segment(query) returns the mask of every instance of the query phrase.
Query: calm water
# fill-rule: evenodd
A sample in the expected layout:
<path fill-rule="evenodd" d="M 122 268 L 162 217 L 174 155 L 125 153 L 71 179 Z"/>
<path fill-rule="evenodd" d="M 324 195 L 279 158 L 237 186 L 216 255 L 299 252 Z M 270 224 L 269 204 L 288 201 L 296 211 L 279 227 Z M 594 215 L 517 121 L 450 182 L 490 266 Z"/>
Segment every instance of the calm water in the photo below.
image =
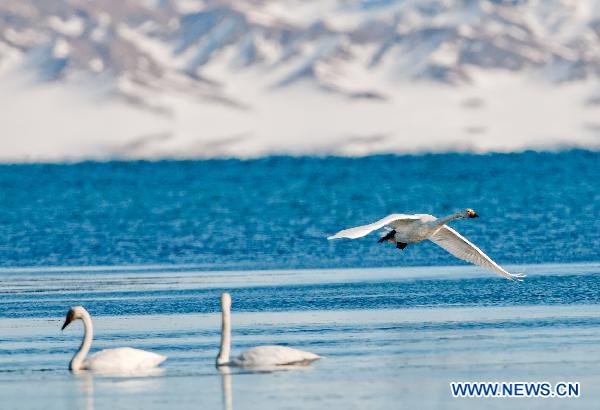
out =
<path fill-rule="evenodd" d="M 553 154 L 382 156 L 353 159 L 327 158 L 270 158 L 250 161 L 120 162 L 61 165 L 0 165 L 0 409 L 147 409 L 200 408 L 271 409 L 328 408 L 332 409 L 399 408 L 596 408 L 600 398 L 600 153 L 575 151 Z M 353 241 L 327 242 L 324 237 L 342 228 L 367 223 L 393 212 L 447 214 L 471 206 L 482 218 L 457 221 L 452 225 L 511 271 L 529 274 L 520 285 L 459 262 L 431 243 L 408 247 L 403 252 L 376 243 L 376 235 Z M 59 331 L 68 306 L 84 304 L 94 317 L 96 335 L 93 350 L 128 345 L 169 355 L 162 374 L 124 378 L 72 375 L 66 367 L 81 338 L 81 324 Z M 218 297 L 224 289 L 233 293 L 234 352 L 259 344 L 287 344 L 326 356 L 308 368 L 285 372 L 220 374 L 213 366 L 219 339 Z M 582 399 L 472 400 L 451 398 L 448 382 L 457 380 L 504 381 L 581 381 Z"/>
<path fill-rule="evenodd" d="M 430 408 L 551 408 L 596 408 L 600 397 L 600 264 L 520 266 L 530 276 L 520 285 L 470 267 L 393 268 L 337 270 L 205 272 L 182 266 L 85 270 L 44 269 L 3 271 L 0 298 L 0 393 L 3 409 L 148 409 L 179 408 L 290 409 L 313 408 L 349 409 Z M 93 350 L 129 345 L 169 355 L 163 373 L 147 377 L 121 378 L 71 374 L 65 369 L 80 341 L 82 329 L 80 323 L 59 331 L 68 306 L 78 303 L 86 305 L 94 317 L 96 335 Z M 285 344 L 322 354 L 325 358 L 302 370 L 257 374 L 235 371 L 230 375 L 221 375 L 213 366 L 219 343 L 219 294 L 223 289 L 233 293 L 233 352 L 261 344 Z M 581 381 L 582 399 L 451 399 L 448 382 L 456 380 L 510 381 Z"/>

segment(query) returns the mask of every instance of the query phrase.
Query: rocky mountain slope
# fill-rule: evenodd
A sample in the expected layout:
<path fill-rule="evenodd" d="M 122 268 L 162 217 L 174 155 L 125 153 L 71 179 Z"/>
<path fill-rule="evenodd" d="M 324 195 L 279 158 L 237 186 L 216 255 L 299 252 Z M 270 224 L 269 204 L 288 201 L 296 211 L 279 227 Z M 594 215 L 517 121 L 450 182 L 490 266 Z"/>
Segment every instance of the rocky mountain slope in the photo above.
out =
<path fill-rule="evenodd" d="M 230 145 L 249 138 L 270 138 L 264 130 L 254 128 L 249 117 L 281 101 L 277 98 L 290 90 L 292 95 L 309 93 L 317 106 L 323 98 L 340 106 L 356 103 L 377 106 L 398 104 L 407 86 L 421 85 L 429 90 L 476 90 L 495 78 L 526 78 L 548 89 L 584 86 L 572 100 L 591 113 L 578 120 L 587 133 L 583 143 L 598 141 L 599 125 L 592 120 L 600 103 L 600 1 L 552 0 L 509 1 L 381 0 L 95 0 L 17 0 L 0 2 L 0 81 L 26 75 L 28 88 L 67 84 L 101 90 L 104 98 L 113 99 L 163 118 L 158 134 L 131 135 L 124 129 L 119 147 L 134 156 L 179 154 L 160 148 L 146 152 L 147 145 L 161 145 L 182 135 L 173 124 L 186 116 L 180 105 L 218 108 L 230 116 L 237 113 L 245 118 L 243 127 L 212 132 L 214 143 Z M 397 151 L 393 144 L 377 142 L 389 138 L 389 127 L 379 127 L 380 117 L 372 119 L 374 125 L 354 135 L 332 129 L 339 139 L 365 141 L 376 151 Z M 460 106 L 473 110 L 490 103 L 474 92 L 461 94 Z M 462 126 L 465 135 L 482 135 L 485 125 Z M 202 152 L 237 156 L 236 150 L 211 150 L 203 145 Z M 332 151 L 332 147 L 322 146 L 315 151 Z"/>

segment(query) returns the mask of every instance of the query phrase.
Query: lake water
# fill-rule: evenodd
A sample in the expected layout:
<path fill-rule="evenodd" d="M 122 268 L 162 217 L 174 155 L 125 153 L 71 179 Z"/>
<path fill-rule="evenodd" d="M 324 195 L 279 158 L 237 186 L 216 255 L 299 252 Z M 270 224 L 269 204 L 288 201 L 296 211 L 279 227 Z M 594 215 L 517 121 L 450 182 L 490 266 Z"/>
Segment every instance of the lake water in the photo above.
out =
<path fill-rule="evenodd" d="M 62 165 L 0 165 L 0 409 L 150 409 L 177 408 L 272 409 L 326 408 L 333 409 L 446 408 L 598 408 L 600 389 L 600 155 L 594 151 L 474 155 L 379 156 L 354 159 L 281 157 L 250 160 L 79 163 Z M 458 261 L 431 243 L 408 246 L 403 252 L 377 243 L 374 235 L 352 241 L 329 242 L 324 238 L 340 229 L 370 222 L 393 212 L 446 214 L 472 206 L 482 218 L 456 221 L 452 225 L 510 271 L 529 275 L 523 283 L 514 283 Z M 78 323 L 59 331 L 69 306 L 83 304 L 94 317 L 95 339 L 92 350 L 129 345 L 169 355 L 162 372 L 141 377 L 112 377 L 69 373 L 67 365 L 81 338 L 82 326 Z M 259 344 L 284 344 L 321 354 L 325 358 L 305 368 L 267 373 L 239 371 L 223 374 L 213 367 L 219 341 L 219 294 L 227 289 L 233 296 L 233 353 Z M 580 399 L 452 399 L 449 381 L 580 381 Z"/>
<path fill-rule="evenodd" d="M 470 155 L 380 156 L 361 158 L 298 158 L 278 157 L 247 161 L 234 160 L 83 163 L 68 165 L 0 165 L 0 266 L 77 266 L 193 263 L 207 269 L 321 268 L 444 265 L 457 264 L 456 259 L 427 242 L 400 252 L 377 244 L 375 235 L 352 241 L 329 242 L 323 239 L 343 228 L 372 222 L 392 213 L 430 213 L 441 217 L 471 207 L 481 216 L 476 220 L 458 220 L 453 226 L 501 263 L 533 264 L 600 261 L 600 152 L 572 151 L 560 153 L 539 153 Z"/>
<path fill-rule="evenodd" d="M 26 269 L 2 271 L 0 302 L 0 395 L 3 409 L 233 408 L 237 409 L 302 408 L 362 409 L 367 408 L 506 408 L 596 408 L 600 398 L 600 264 L 518 266 L 529 275 L 524 283 L 515 283 L 471 267 L 396 268 L 324 270 L 207 272 L 188 266 L 75 269 Z M 169 355 L 163 373 L 142 377 L 111 377 L 69 373 L 67 366 L 82 337 L 81 323 L 59 331 L 69 305 L 84 304 L 94 316 L 95 338 L 92 350 L 129 345 Z M 254 373 L 236 370 L 224 376 L 213 366 L 219 343 L 219 294 L 226 289 L 233 296 L 233 353 L 261 344 L 284 344 L 321 354 L 325 358 L 305 368 L 271 373 Z M 449 381 L 580 381 L 583 397 L 575 399 L 452 399 Z"/>

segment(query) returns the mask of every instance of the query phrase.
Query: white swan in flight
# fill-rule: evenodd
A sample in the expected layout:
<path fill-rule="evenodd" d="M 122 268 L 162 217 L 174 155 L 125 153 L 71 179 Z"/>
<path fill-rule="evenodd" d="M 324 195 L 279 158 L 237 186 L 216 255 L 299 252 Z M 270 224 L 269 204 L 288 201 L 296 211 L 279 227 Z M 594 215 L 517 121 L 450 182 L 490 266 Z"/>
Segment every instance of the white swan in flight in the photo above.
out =
<path fill-rule="evenodd" d="M 216 360 L 216 366 L 233 366 L 251 368 L 274 368 L 279 366 L 298 365 L 305 365 L 321 358 L 320 356 L 313 353 L 299 350 L 284 346 L 278 346 L 270 345 L 254 347 L 245 351 L 230 361 L 231 333 L 230 315 L 231 309 L 231 296 L 227 293 L 223 293 L 221 297 L 222 320 L 221 341 L 220 350 Z"/>
<path fill-rule="evenodd" d="M 381 243 L 385 241 L 396 244 L 396 248 L 403 250 L 409 244 L 429 239 L 456 257 L 480 266 L 505 277 L 511 280 L 522 281 L 524 274 L 511 274 L 502 268 L 477 247 L 453 229 L 446 225 L 450 221 L 460 218 L 478 218 L 477 213 L 471 209 L 467 209 L 463 212 L 456 213 L 442 218 L 437 218 L 428 214 L 393 214 L 371 224 L 356 227 L 343 230 L 328 238 L 329 240 L 343 238 L 356 239 L 367 235 L 373 231 L 384 227 L 388 232 L 382 235 L 378 242 Z"/>
<path fill-rule="evenodd" d="M 78 319 L 83 320 L 84 330 L 84 335 L 82 343 L 70 362 L 69 369 L 74 371 L 83 370 L 90 370 L 95 372 L 115 374 L 143 372 L 154 368 L 168 358 L 168 357 L 155 353 L 128 347 L 102 350 L 94 354 L 86 360 L 86 356 L 90 349 L 93 337 L 93 328 L 91 316 L 83 306 L 76 306 L 69 309 L 65 320 L 61 330 L 63 330 L 72 322 Z"/>

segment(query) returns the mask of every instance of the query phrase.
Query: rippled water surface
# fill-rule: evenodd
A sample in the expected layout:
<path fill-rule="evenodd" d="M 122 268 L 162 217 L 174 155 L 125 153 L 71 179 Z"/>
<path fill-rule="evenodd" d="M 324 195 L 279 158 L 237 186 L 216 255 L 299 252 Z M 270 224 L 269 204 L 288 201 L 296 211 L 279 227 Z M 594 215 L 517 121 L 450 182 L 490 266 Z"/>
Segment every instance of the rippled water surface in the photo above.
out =
<path fill-rule="evenodd" d="M 600 393 L 600 153 L 573 150 L 567 152 L 473 155 L 376 156 L 363 158 L 299 158 L 277 157 L 246 161 L 233 160 L 85 163 L 59 165 L 0 165 L 0 409 L 249 409 L 544 408 L 598 408 Z M 372 222 L 392 212 L 446 214 L 471 206 L 482 216 L 477 220 L 458 220 L 451 224 L 511 272 L 523 272 L 529 277 L 518 284 L 462 263 L 430 242 L 408 246 L 403 252 L 377 243 L 375 234 L 357 240 L 328 241 L 324 238 L 342 228 Z M 70 373 L 66 367 L 82 336 L 81 323 L 59 331 L 67 309 L 82 304 L 94 315 L 95 339 L 92 350 L 130 345 L 168 355 L 162 373 L 138 377 L 113 377 Z M 260 344 L 284 344 L 318 353 L 325 358 L 304 369 L 263 373 L 236 371 L 225 375 L 213 367 L 219 340 L 219 294 L 226 289 L 233 295 L 233 353 Z M 580 381 L 583 396 L 579 399 L 468 400 L 451 398 L 449 381 Z"/>
<path fill-rule="evenodd" d="M 0 395 L 3 409 L 128 409 L 199 408 L 272 409 L 329 408 L 333 409 L 446 408 L 597 408 L 600 397 L 600 264 L 572 264 L 568 265 L 531 265 L 510 267 L 529 274 L 525 282 L 518 284 L 471 267 L 453 267 L 272 271 L 206 271 L 193 266 L 3 269 L 0 276 Z M 66 367 L 81 338 L 82 327 L 79 323 L 59 331 L 69 305 L 84 304 L 94 317 L 95 339 L 92 350 L 129 345 L 169 355 L 163 373 L 140 377 L 112 377 L 70 373 Z M 244 370 L 222 375 L 213 365 L 219 342 L 219 293 L 227 289 L 233 296 L 233 353 L 260 344 L 283 344 L 319 353 L 325 358 L 306 368 L 270 373 L 251 373 Z M 448 382 L 458 380 L 511 381 L 581 381 L 582 399 L 451 399 Z"/>
<path fill-rule="evenodd" d="M 428 213 L 443 216 L 471 206 L 482 218 L 454 221 L 453 226 L 501 263 L 541 263 L 592 262 L 600 260 L 600 153 L 575 151 L 561 153 L 539 153 L 472 155 L 447 154 L 418 156 L 380 156 L 361 158 L 270 158 L 248 161 L 231 160 L 213 161 L 84 163 L 68 165 L 24 165 L 0 166 L 0 266 L 121 265 L 163 263 L 191 263 L 212 269 L 319 268 L 456 264 L 455 258 L 427 243 L 408 247 L 401 253 L 387 246 L 377 246 L 374 235 L 353 241 L 328 242 L 324 238 L 342 228 L 371 222 L 391 213 Z"/>

